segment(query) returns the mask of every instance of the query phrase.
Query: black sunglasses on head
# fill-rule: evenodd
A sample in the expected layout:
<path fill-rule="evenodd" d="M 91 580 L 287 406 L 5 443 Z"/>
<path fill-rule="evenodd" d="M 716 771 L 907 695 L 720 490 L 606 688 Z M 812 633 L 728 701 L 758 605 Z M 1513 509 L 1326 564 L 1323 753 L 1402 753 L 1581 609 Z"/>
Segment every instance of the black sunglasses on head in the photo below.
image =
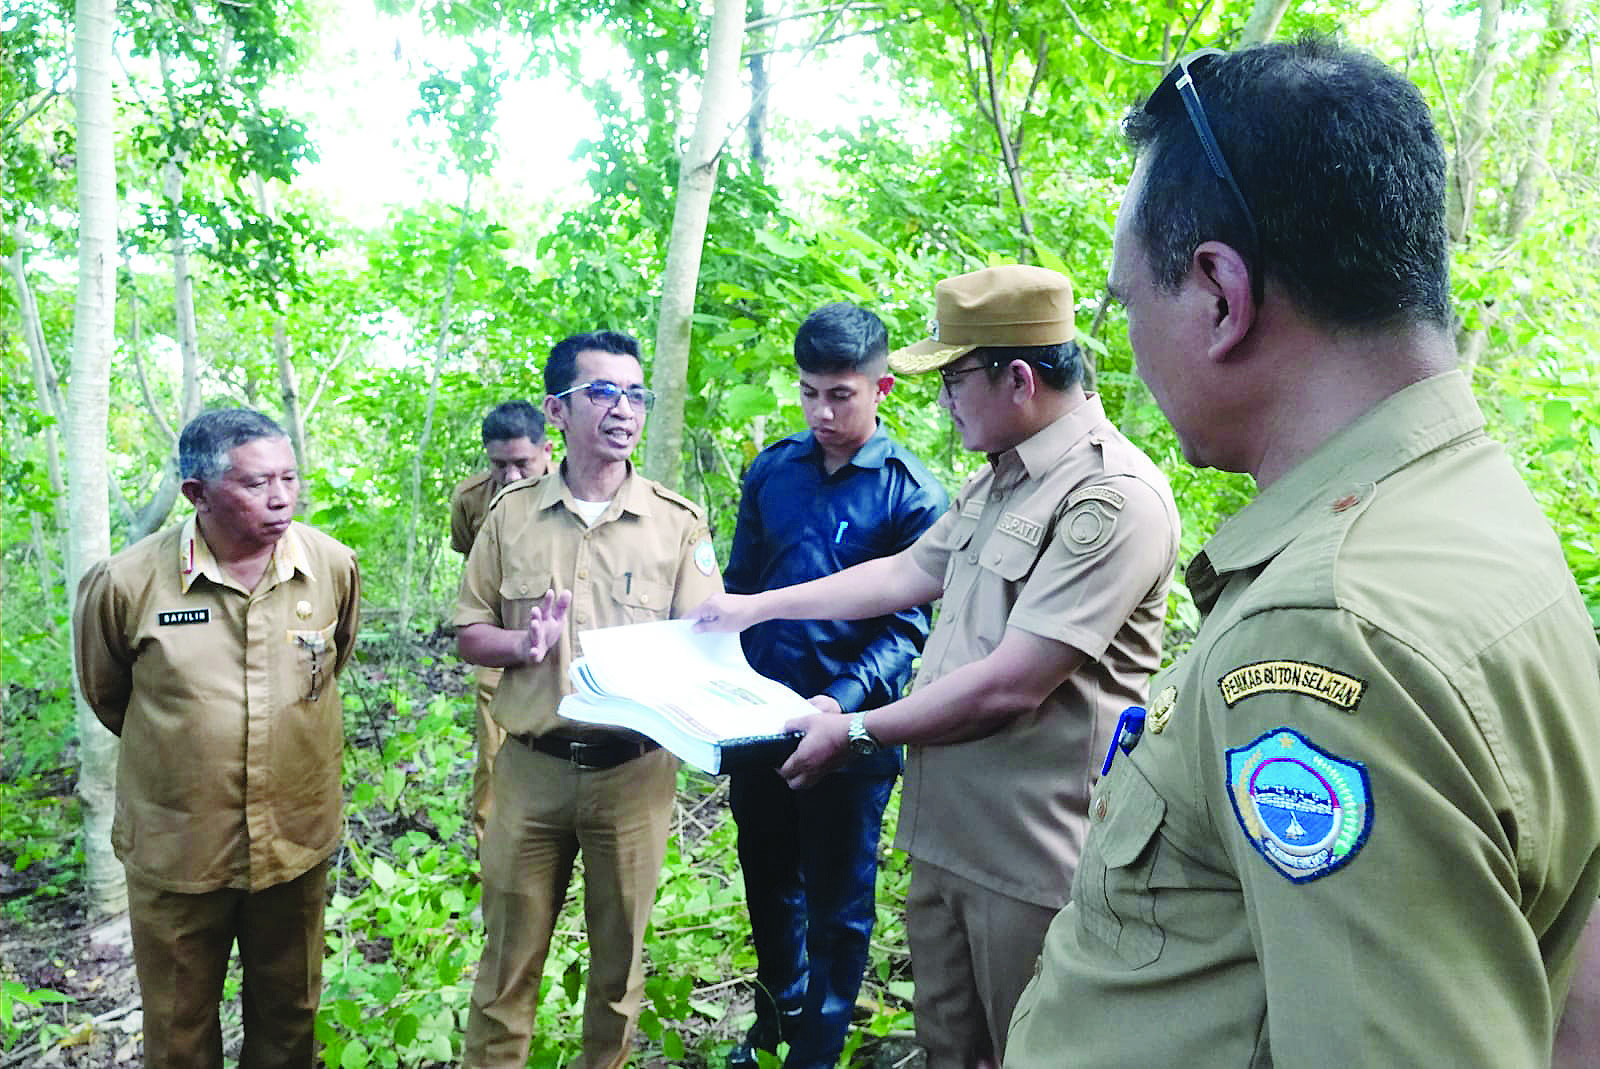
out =
<path fill-rule="evenodd" d="M 1262 253 L 1259 233 L 1251 210 L 1222 153 L 1197 92 L 1194 80 L 1216 59 L 1227 54 L 1224 50 L 1208 48 L 1195 51 L 1178 60 L 1147 99 L 1143 109 L 1150 114 L 1160 114 L 1172 106 L 1169 97 L 1175 96 L 1180 99 L 1213 172 L 1230 189 L 1244 220 L 1251 240 L 1250 259 L 1252 293 L 1257 305 L 1262 302 Z"/>

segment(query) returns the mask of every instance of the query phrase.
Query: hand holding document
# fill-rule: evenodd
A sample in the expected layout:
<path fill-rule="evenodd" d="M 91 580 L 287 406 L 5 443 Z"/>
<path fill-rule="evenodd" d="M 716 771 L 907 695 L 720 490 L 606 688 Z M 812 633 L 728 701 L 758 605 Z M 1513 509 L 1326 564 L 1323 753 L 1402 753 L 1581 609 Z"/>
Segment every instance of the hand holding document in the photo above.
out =
<path fill-rule="evenodd" d="M 562 699 L 557 712 L 571 720 L 629 728 L 651 738 L 689 764 L 714 775 L 748 767 L 776 767 L 793 751 L 801 736 L 784 730 L 787 721 L 817 712 L 814 706 L 790 689 L 755 672 L 746 662 L 737 633 L 696 633 L 692 619 L 588 630 L 578 635 L 583 656 L 573 662 L 569 673 L 575 692 Z"/>

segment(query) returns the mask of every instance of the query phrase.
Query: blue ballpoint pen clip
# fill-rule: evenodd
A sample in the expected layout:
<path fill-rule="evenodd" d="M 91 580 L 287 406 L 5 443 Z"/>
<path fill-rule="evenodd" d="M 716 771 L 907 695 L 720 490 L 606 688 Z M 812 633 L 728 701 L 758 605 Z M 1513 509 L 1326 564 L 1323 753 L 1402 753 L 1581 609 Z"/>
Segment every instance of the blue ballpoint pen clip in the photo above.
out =
<path fill-rule="evenodd" d="M 1144 728 L 1147 712 L 1145 708 L 1138 706 L 1129 706 L 1121 714 L 1115 728 L 1100 774 L 1103 777 L 1109 772 L 1118 748 L 1124 753 L 1130 753 L 1141 737 Z"/>
<path fill-rule="evenodd" d="M 845 520 L 841 520 L 838 524 L 834 540 L 836 544 L 842 542 L 842 537 L 849 525 L 849 521 Z"/>

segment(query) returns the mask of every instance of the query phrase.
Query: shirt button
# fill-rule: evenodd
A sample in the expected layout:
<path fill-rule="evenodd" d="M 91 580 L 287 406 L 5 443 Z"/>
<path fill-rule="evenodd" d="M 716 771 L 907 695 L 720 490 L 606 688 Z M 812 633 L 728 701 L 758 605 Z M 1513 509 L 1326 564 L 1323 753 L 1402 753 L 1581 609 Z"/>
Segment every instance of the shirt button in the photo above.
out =
<path fill-rule="evenodd" d="M 580 569 L 577 573 L 577 578 L 580 580 L 587 580 L 588 577 L 588 573 L 586 569 Z"/>
<path fill-rule="evenodd" d="M 969 564 L 977 564 L 979 557 L 978 552 L 974 551 L 967 554 L 967 560 Z"/>
<path fill-rule="evenodd" d="M 523 594 L 528 594 L 528 587 L 524 584 L 519 587 L 519 592 Z"/>
<path fill-rule="evenodd" d="M 1042 972 L 1042 953 L 1036 957 L 1033 967 L 1033 977 L 1036 979 L 1040 977 Z"/>
<path fill-rule="evenodd" d="M 650 600 L 648 594 L 640 594 L 640 603 L 643 605 L 648 605 Z"/>
<path fill-rule="evenodd" d="M 1108 807 L 1104 794 L 1097 799 L 1094 810 L 1094 816 L 1097 821 L 1104 821 L 1106 816 Z"/>
<path fill-rule="evenodd" d="M 991 564 L 998 565 L 1001 560 L 1001 553 L 997 552 L 991 557 Z"/>

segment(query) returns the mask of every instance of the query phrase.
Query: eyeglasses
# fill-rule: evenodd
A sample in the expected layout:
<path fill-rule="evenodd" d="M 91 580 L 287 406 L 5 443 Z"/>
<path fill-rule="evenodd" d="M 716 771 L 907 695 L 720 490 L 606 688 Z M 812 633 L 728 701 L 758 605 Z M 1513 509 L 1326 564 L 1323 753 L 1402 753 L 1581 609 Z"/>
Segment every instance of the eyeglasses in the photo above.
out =
<path fill-rule="evenodd" d="M 1259 234 L 1252 212 L 1221 151 L 1195 87 L 1195 75 L 1201 73 L 1214 59 L 1228 54 L 1222 50 L 1210 48 L 1196 51 L 1179 59 L 1148 98 L 1144 110 L 1151 113 L 1165 108 L 1163 94 L 1175 94 L 1181 99 L 1192 126 L 1214 173 L 1231 191 L 1247 227 L 1251 243 L 1251 278 L 1253 295 L 1258 306 L 1262 299 L 1262 253 Z"/>
<path fill-rule="evenodd" d="M 604 380 L 594 380 L 576 385 L 555 395 L 556 398 L 564 398 L 581 390 L 592 403 L 610 412 L 625 397 L 632 408 L 648 412 L 653 406 L 656 396 L 652 390 L 639 386 L 622 387 L 615 383 Z"/>
<path fill-rule="evenodd" d="M 942 388 L 952 396 L 964 377 L 976 371 L 991 369 L 999 365 L 991 363 L 980 363 L 969 367 L 952 371 L 946 368 L 939 368 Z"/>

